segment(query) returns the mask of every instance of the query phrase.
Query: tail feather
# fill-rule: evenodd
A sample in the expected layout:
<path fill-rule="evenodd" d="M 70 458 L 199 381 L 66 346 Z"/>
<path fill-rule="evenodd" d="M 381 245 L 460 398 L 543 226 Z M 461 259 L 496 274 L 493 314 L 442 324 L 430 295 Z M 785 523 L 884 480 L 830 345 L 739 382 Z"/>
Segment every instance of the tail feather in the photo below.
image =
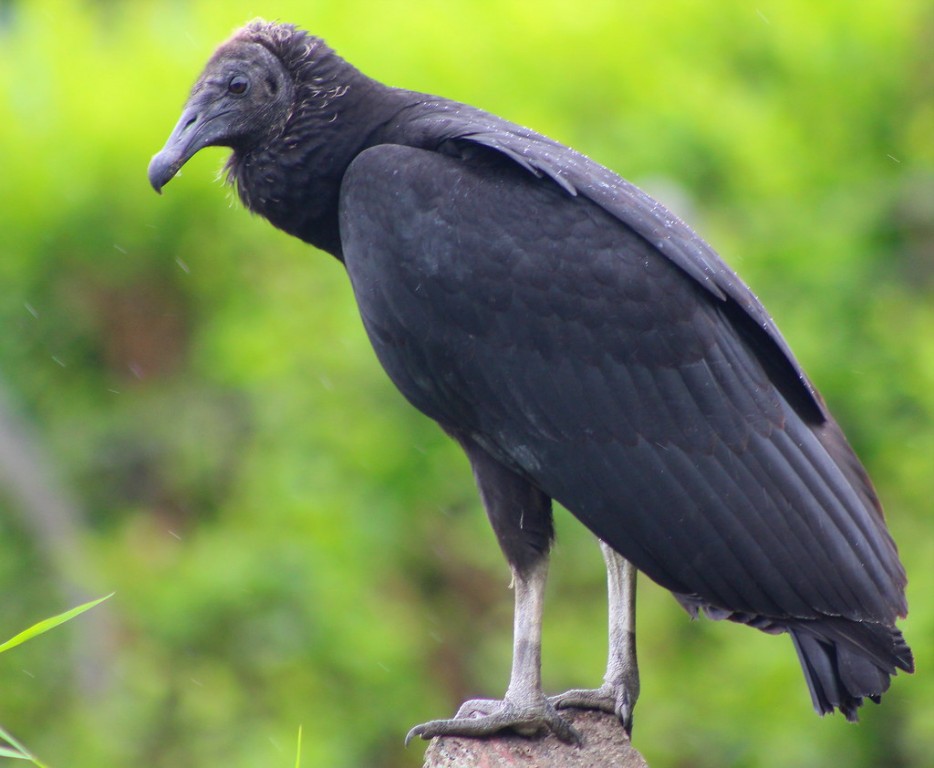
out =
<path fill-rule="evenodd" d="M 821 715 L 838 710 L 850 721 L 858 721 L 858 709 L 866 698 L 878 703 L 883 693 L 888 690 L 892 677 L 900 670 L 910 673 L 915 670 L 912 652 L 898 629 L 889 623 L 864 621 L 831 616 L 808 619 L 769 616 L 730 611 L 708 604 L 696 595 L 674 593 L 677 599 L 692 617 L 696 618 L 701 609 L 713 620 L 728 620 L 750 626 L 770 634 L 790 633 L 816 710 Z"/>
<path fill-rule="evenodd" d="M 837 709 L 850 721 L 858 720 L 857 711 L 865 697 L 877 702 L 889 687 L 891 678 L 899 669 L 908 672 L 915 670 L 912 655 L 899 630 L 885 625 L 853 621 L 840 618 L 826 618 L 819 620 L 789 623 L 789 630 L 799 657 L 815 708 L 822 715 Z"/>

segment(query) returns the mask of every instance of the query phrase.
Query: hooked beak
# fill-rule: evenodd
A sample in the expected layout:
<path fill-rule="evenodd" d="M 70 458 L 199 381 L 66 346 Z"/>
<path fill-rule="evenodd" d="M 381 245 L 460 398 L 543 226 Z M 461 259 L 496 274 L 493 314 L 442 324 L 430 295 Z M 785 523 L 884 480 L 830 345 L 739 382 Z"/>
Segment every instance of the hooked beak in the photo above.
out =
<path fill-rule="evenodd" d="M 193 104 L 186 107 L 163 148 L 152 159 L 148 168 L 148 178 L 155 191 L 161 194 L 162 187 L 172 179 L 186 162 L 202 148 L 223 143 L 227 132 L 226 121 L 217 120 L 228 112 L 213 114 L 202 105 Z"/>

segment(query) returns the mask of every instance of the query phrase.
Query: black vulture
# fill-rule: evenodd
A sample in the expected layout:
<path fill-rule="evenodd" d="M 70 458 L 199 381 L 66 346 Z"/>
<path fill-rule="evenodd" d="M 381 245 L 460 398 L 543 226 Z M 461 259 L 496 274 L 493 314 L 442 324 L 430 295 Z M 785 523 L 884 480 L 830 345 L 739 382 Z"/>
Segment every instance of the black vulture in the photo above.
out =
<path fill-rule="evenodd" d="M 225 170 L 246 206 L 280 228 L 344 262 L 366 331 L 382 366 L 405 397 L 459 443 L 469 458 L 480 495 L 514 578 L 516 607 L 512 673 L 504 700 L 467 702 L 455 718 L 417 725 L 411 736 L 486 735 L 508 728 L 527 734 L 551 731 L 568 742 L 579 737 L 557 710 L 578 705 L 616 713 L 628 731 L 639 690 L 633 616 L 636 569 L 669 590 L 688 611 L 791 635 L 816 709 L 823 714 L 837 709 L 853 721 L 865 697 L 878 701 L 897 669 L 913 671 L 912 655 L 894 621 L 907 614 L 906 577 L 870 479 L 760 301 L 703 240 L 662 205 L 611 171 L 562 144 L 469 105 L 384 85 L 362 74 L 319 39 L 292 25 L 255 20 L 219 46 L 194 86 L 179 122 L 149 167 L 149 180 L 158 192 L 200 148 L 219 145 L 233 148 Z M 609 571 L 610 660 L 602 687 L 545 698 L 539 677 L 542 598 L 553 531 L 551 502 L 563 504 L 600 540 Z"/>

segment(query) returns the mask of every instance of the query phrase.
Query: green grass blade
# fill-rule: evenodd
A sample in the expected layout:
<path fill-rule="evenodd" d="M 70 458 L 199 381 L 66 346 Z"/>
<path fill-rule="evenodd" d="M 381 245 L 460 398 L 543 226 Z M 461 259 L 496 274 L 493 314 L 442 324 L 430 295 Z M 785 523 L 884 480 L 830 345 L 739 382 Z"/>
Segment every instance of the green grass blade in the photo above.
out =
<path fill-rule="evenodd" d="M 301 755 L 302 735 L 302 726 L 300 725 L 298 729 L 297 748 L 297 753 L 296 757 L 295 768 L 300 768 Z"/>
<path fill-rule="evenodd" d="M 7 757 L 25 760 L 32 762 L 38 768 L 48 768 L 33 755 L 11 735 L 4 729 L 0 726 L 0 737 L 15 749 L 12 750 L 5 747 L 0 747 L 0 757 Z"/>
<path fill-rule="evenodd" d="M 115 593 L 111 593 L 103 597 L 83 604 L 61 614 L 51 617 L 39 622 L 0 645 L 0 653 L 11 649 L 38 635 L 42 634 L 56 627 L 89 610 L 105 600 L 109 599 Z"/>
<path fill-rule="evenodd" d="M 85 603 L 65 612 L 39 622 L 0 645 L 0 653 L 11 649 L 66 622 L 87 611 L 113 596 L 114 592 L 103 597 Z M 38 768 L 47 768 L 43 764 L 12 736 L 0 726 L 0 739 L 9 744 L 12 749 L 0 744 L 0 758 L 8 758 L 25 760 L 30 762 Z"/>

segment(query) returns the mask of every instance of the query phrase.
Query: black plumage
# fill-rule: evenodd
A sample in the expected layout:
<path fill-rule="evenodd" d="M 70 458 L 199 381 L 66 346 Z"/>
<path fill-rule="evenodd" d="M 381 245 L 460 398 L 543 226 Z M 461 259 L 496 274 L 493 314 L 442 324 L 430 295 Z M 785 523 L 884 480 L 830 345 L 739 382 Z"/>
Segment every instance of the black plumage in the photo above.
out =
<path fill-rule="evenodd" d="M 290 26 L 256 21 L 238 32 L 217 50 L 195 87 L 174 133 L 150 166 L 150 179 L 158 191 L 199 148 L 217 144 L 233 147 L 228 174 L 246 205 L 282 229 L 334 255 L 346 265 L 367 333 L 386 372 L 411 403 L 442 426 L 467 451 L 488 513 L 514 573 L 536 595 L 552 537 L 551 500 L 559 501 L 606 544 L 611 576 L 625 567 L 612 550 L 673 593 L 688 610 L 792 635 L 817 711 L 839 709 L 851 720 L 864 697 L 878 698 L 897 669 L 911 671 L 914 662 L 894 620 L 906 614 L 905 576 L 869 478 L 761 303 L 705 242 L 660 204 L 606 168 L 543 136 L 467 105 L 381 85 L 358 72 L 318 39 Z M 463 717 L 421 726 L 419 735 L 551 728 L 564 738 L 575 738 L 539 692 L 536 616 L 519 588 L 513 677 L 504 704 L 476 708 L 485 731 Z M 628 726 L 638 690 L 634 653 L 619 646 L 614 673 L 612 629 L 610 670 L 596 706 L 616 711 Z M 631 635 L 621 595 L 617 630 Z M 592 698 L 577 696 L 554 703 L 588 705 Z"/>

